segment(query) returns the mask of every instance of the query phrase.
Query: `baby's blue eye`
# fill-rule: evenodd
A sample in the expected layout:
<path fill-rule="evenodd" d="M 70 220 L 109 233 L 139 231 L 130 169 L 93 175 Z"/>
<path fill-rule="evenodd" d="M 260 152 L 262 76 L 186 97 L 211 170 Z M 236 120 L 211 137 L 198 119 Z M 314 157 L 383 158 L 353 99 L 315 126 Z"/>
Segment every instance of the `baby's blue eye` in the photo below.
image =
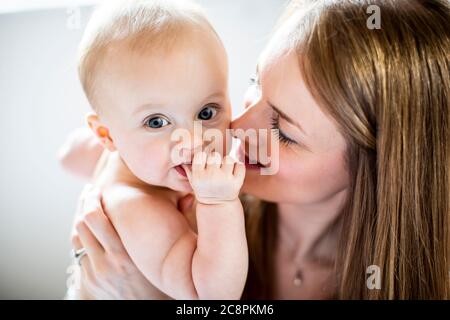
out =
<path fill-rule="evenodd" d="M 204 108 L 199 112 L 198 117 L 201 120 L 209 120 L 213 118 L 217 113 L 217 109 L 213 107 L 209 106 L 208 106 Z"/>
<path fill-rule="evenodd" d="M 146 121 L 146 125 L 151 128 L 156 129 L 161 128 L 168 125 L 169 123 L 170 122 L 166 119 L 159 116 L 157 117 L 153 117 L 149 119 Z"/>

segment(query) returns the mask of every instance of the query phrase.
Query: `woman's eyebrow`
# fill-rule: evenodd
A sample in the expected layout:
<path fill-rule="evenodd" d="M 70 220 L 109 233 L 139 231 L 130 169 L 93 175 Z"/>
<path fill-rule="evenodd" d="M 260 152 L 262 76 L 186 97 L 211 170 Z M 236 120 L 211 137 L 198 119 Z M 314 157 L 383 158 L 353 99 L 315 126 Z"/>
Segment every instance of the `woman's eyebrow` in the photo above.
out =
<path fill-rule="evenodd" d="M 305 131 L 301 125 L 296 121 L 294 120 L 285 113 L 275 106 L 269 102 L 268 101 L 269 106 L 276 112 L 280 115 L 279 116 L 291 124 L 296 127 L 306 135 L 307 135 Z"/>

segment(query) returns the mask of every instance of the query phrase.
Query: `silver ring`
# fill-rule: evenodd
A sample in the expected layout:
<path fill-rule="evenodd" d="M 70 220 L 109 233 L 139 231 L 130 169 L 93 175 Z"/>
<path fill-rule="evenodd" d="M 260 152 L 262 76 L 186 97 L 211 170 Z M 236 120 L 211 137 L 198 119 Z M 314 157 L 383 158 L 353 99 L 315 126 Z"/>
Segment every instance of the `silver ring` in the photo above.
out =
<path fill-rule="evenodd" d="M 82 259 L 87 253 L 85 248 L 83 248 L 76 250 L 72 250 L 72 253 L 73 257 L 79 266 L 81 266 L 81 261 Z"/>

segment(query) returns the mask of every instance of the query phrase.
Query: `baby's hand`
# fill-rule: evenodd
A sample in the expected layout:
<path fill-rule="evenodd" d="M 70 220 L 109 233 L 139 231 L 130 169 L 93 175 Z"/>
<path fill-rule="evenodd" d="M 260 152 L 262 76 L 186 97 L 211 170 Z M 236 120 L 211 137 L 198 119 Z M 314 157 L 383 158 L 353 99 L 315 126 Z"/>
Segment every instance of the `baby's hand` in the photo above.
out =
<path fill-rule="evenodd" d="M 205 204 L 219 204 L 227 201 L 231 201 L 238 198 L 240 189 L 244 180 L 245 174 L 245 165 L 228 156 L 222 157 L 219 153 L 213 152 L 208 154 L 204 152 L 199 152 L 194 155 L 192 163 L 192 171 L 185 165 L 183 165 L 198 202 Z"/>

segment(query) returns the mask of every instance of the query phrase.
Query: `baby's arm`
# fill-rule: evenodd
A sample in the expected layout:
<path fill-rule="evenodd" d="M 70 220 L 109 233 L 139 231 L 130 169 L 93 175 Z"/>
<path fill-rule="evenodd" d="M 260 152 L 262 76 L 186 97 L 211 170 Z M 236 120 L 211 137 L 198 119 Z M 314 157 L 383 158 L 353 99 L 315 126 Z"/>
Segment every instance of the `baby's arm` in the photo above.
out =
<path fill-rule="evenodd" d="M 132 260 L 151 283 L 166 294 L 176 299 L 239 299 L 244 288 L 248 266 L 248 256 L 242 205 L 237 197 L 244 177 L 245 169 L 242 164 L 237 165 L 233 164 L 209 165 L 200 170 L 198 165 L 193 165 L 193 172 L 187 171 L 199 202 L 196 213 L 197 217 L 198 237 L 189 226 L 187 221 L 173 204 L 160 197 L 148 195 L 129 187 L 115 187 L 104 192 L 105 208 Z"/>
<path fill-rule="evenodd" d="M 221 156 L 217 153 L 213 153 L 207 156 L 204 152 L 200 152 L 194 156 L 191 173 L 188 167 L 184 165 L 198 202 L 196 212 L 198 232 L 197 247 L 193 259 L 193 279 L 198 295 L 210 299 L 240 299 L 246 280 L 248 268 L 248 253 L 245 229 L 245 223 L 242 205 L 238 197 L 245 175 L 245 166 L 241 163 L 236 163 L 230 156 L 222 160 Z"/>
<path fill-rule="evenodd" d="M 104 150 L 104 148 L 92 131 L 86 127 L 82 127 L 76 129 L 71 133 L 58 151 L 58 159 L 64 169 L 73 174 L 86 179 L 90 179 L 92 176 L 98 161 Z"/>
<path fill-rule="evenodd" d="M 128 186 L 115 186 L 107 189 L 103 192 L 105 210 L 121 239 L 129 255 L 138 268 L 149 281 L 160 290 L 174 299 L 197 299 L 198 297 L 192 276 L 192 259 L 196 249 L 197 237 L 189 226 L 187 221 L 172 203 L 162 197 L 149 195 Z"/>

